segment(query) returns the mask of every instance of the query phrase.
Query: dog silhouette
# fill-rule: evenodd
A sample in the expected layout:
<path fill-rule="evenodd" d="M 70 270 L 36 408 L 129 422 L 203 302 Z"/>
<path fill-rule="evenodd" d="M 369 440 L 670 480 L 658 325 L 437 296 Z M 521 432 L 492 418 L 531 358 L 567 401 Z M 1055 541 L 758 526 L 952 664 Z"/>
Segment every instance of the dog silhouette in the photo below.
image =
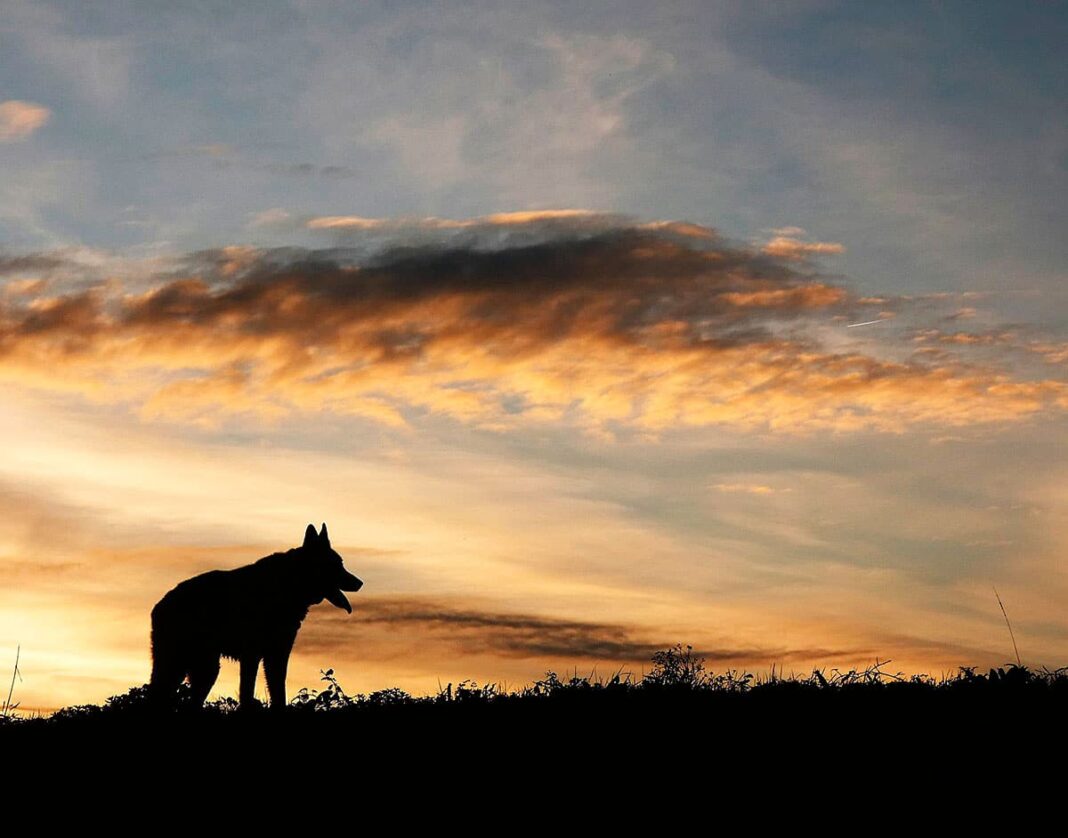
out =
<path fill-rule="evenodd" d="M 163 596 L 151 612 L 152 669 L 149 692 L 155 706 L 173 707 L 179 685 L 188 678 L 195 707 L 202 705 L 219 675 L 221 656 L 240 662 L 239 704 L 243 708 L 253 707 L 255 685 L 260 662 L 264 665 L 271 710 L 279 710 L 286 706 L 285 684 L 289 657 L 299 629 L 310 607 L 326 600 L 351 614 L 352 608 L 343 591 L 356 592 L 364 583 L 344 568 L 341 556 L 331 548 L 325 522 L 319 533 L 309 524 L 301 547 L 270 555 L 248 565 L 230 570 L 213 570 L 185 580 Z"/>

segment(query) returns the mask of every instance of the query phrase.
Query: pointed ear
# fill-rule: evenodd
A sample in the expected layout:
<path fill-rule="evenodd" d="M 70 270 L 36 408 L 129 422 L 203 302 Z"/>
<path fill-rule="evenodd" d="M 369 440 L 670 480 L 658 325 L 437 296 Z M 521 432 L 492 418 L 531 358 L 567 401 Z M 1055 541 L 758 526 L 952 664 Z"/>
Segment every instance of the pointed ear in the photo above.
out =
<path fill-rule="evenodd" d="M 329 547 L 330 545 L 328 533 L 325 521 L 322 525 L 321 531 L 319 537 L 325 546 Z"/>
<path fill-rule="evenodd" d="M 314 545 L 319 540 L 313 525 L 309 524 L 306 530 L 303 546 L 306 548 Z"/>

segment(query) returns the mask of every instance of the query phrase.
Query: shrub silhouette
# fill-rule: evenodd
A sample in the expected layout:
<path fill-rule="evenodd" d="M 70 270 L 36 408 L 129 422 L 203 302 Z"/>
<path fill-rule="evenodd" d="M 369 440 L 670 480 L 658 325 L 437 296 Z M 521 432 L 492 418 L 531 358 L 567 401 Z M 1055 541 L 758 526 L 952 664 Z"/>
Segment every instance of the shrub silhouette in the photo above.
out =
<path fill-rule="evenodd" d="M 692 646 L 677 644 L 672 648 L 654 653 L 652 657 L 653 669 L 642 681 L 643 686 L 651 686 L 690 689 L 701 689 L 709 686 L 709 677 L 702 659 L 695 654 Z"/>
<path fill-rule="evenodd" d="M 349 707 L 354 703 L 354 699 L 345 693 L 334 674 L 334 669 L 320 670 L 321 680 L 328 684 L 323 690 L 316 690 L 302 687 L 290 702 L 290 706 L 303 711 L 325 711 L 336 710 Z"/>

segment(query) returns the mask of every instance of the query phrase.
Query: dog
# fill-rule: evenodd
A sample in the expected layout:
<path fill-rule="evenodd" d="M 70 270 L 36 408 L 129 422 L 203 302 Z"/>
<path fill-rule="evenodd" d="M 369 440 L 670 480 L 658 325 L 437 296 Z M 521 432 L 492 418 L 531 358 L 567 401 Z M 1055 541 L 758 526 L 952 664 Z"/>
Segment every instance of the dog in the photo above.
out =
<path fill-rule="evenodd" d="M 289 657 L 302 622 L 311 607 L 325 600 L 351 614 L 352 607 L 342 591 L 357 592 L 364 583 L 344 568 L 341 556 L 331 548 L 326 523 L 319 533 L 309 524 L 301 547 L 264 557 L 249 565 L 230 570 L 213 570 L 183 581 L 163 596 L 151 611 L 151 640 L 152 666 L 149 693 L 155 707 L 172 707 L 180 684 L 188 678 L 194 706 L 201 707 L 218 676 L 223 655 L 240 663 L 239 705 L 243 710 L 255 706 L 254 690 L 260 662 L 264 665 L 271 710 L 280 710 L 286 706 L 285 684 Z"/>

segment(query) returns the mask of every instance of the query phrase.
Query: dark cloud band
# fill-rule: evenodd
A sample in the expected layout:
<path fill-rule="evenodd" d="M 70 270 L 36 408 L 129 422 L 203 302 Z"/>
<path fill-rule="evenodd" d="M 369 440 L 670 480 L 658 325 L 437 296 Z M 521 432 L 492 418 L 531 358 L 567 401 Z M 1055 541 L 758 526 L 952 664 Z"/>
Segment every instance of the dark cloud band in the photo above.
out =
<path fill-rule="evenodd" d="M 354 616 L 357 625 L 330 617 L 309 625 L 299 642 L 303 653 L 329 656 L 359 646 L 374 657 L 401 654 L 406 643 L 420 646 L 408 652 L 422 657 L 428 643 L 452 654 L 551 659 L 566 663 L 572 661 L 647 664 L 654 653 L 674 645 L 675 639 L 646 637 L 647 632 L 635 627 L 593 622 L 566 620 L 526 614 L 512 614 L 465 607 L 439 600 L 371 597 L 362 600 Z M 871 655 L 867 650 L 724 647 L 697 648 L 694 653 L 711 664 L 790 662 L 796 660 L 853 659 Z"/>

